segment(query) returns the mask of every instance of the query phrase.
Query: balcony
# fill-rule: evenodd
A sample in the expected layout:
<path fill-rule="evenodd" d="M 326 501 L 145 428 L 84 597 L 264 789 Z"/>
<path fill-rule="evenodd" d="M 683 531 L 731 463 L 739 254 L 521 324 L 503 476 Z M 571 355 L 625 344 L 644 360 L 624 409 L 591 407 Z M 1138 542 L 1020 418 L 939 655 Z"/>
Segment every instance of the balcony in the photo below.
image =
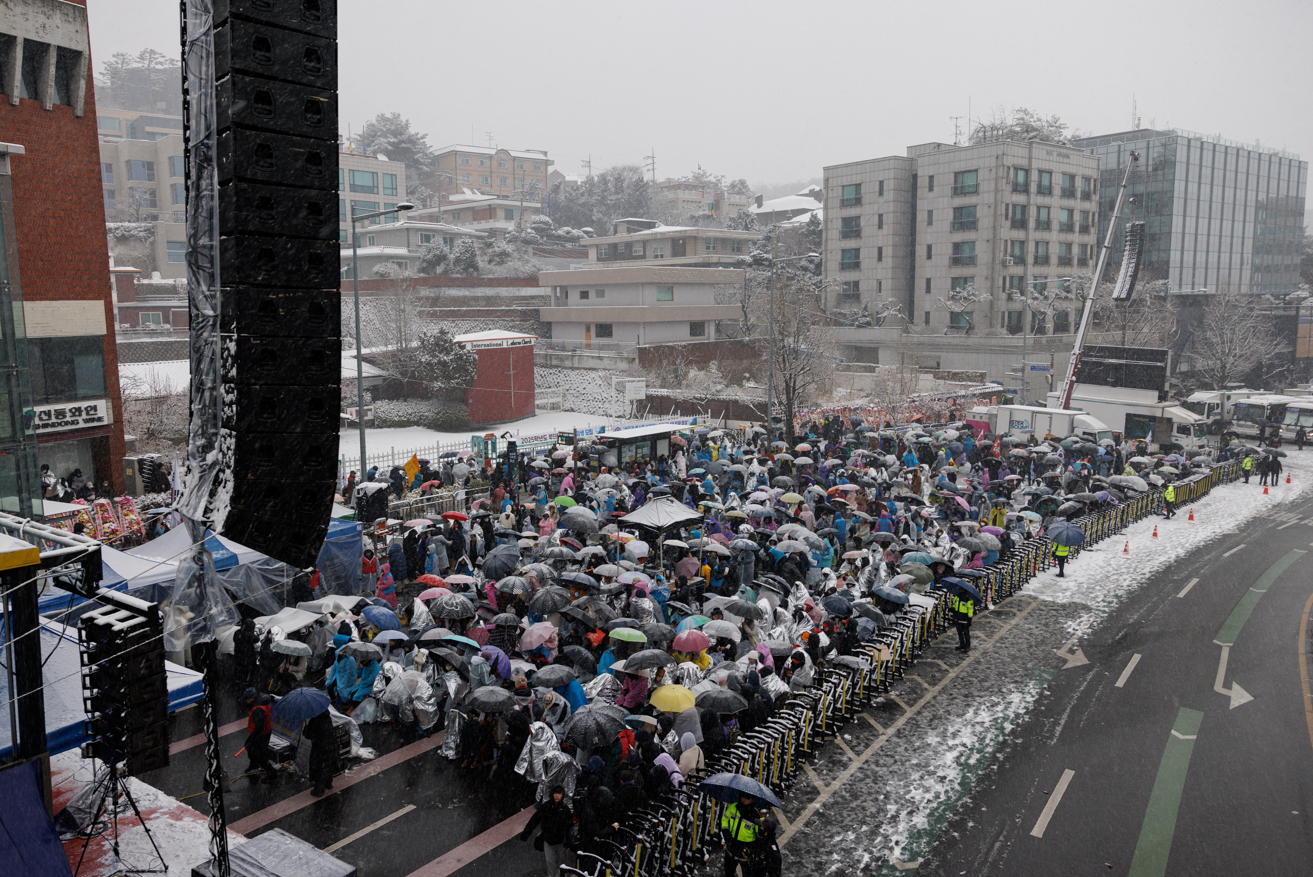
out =
<path fill-rule="evenodd" d="M 952 231 L 956 231 L 977 230 L 977 220 L 973 219 L 968 220 L 952 220 Z"/>
<path fill-rule="evenodd" d="M 1059 255 L 1057 259 L 1057 266 L 1071 266 L 1073 262 L 1072 256 L 1063 256 Z"/>
<path fill-rule="evenodd" d="M 1036 191 L 1036 195 L 1052 196 L 1052 185 L 1037 184 Z"/>
<path fill-rule="evenodd" d="M 1074 233 L 1076 229 L 1076 224 L 1073 222 L 1060 222 L 1058 230 L 1063 233 Z"/>
<path fill-rule="evenodd" d="M 842 291 L 838 293 L 838 301 L 858 301 L 861 299 L 861 295 L 860 291 Z"/>
<path fill-rule="evenodd" d="M 841 208 L 857 207 L 862 205 L 862 195 L 852 197 L 842 198 L 840 204 Z"/>
<path fill-rule="evenodd" d="M 1035 230 L 1040 231 L 1048 231 L 1051 227 L 1051 221 L 1047 220 L 1036 220 L 1034 226 Z"/>
<path fill-rule="evenodd" d="M 1075 199 L 1077 196 L 1077 190 L 1073 187 L 1062 187 L 1060 193 L 1061 197 L 1064 198 Z"/>
<path fill-rule="evenodd" d="M 1092 199 L 1092 195 L 1091 191 L 1087 190 L 1082 190 L 1080 194 L 1080 200 L 1084 201 L 1088 201 Z"/>
<path fill-rule="evenodd" d="M 1033 265 L 1050 265 L 1050 258 L 1047 254 L 1043 255 L 1036 254 L 1033 259 Z"/>
<path fill-rule="evenodd" d="M 862 234 L 860 226 L 859 228 L 845 228 L 841 229 L 840 236 L 841 239 L 860 239 Z"/>
<path fill-rule="evenodd" d="M 1088 267 L 1089 263 L 1088 257 L 1077 257 L 1077 267 Z"/>
<path fill-rule="evenodd" d="M 839 265 L 839 271 L 855 271 L 861 269 L 861 260 L 853 260 L 849 261 L 841 261 Z"/>
<path fill-rule="evenodd" d="M 1027 221 L 1025 217 L 1018 218 L 1013 218 L 1010 224 L 1012 229 L 1025 229 L 1027 226 Z"/>
<path fill-rule="evenodd" d="M 1091 224 L 1087 223 L 1083 223 L 1079 225 L 1079 234 L 1091 234 Z"/>
<path fill-rule="evenodd" d="M 1029 193 L 1029 187 L 1028 182 L 1021 182 L 1013 181 L 1011 191 L 1015 193 Z"/>
<path fill-rule="evenodd" d="M 976 256 L 973 254 L 969 255 L 957 255 L 951 256 L 951 265 L 956 266 L 972 266 L 976 265 Z"/>
<path fill-rule="evenodd" d="M 970 195 L 974 195 L 978 193 L 978 184 L 953 185 L 952 189 L 952 196 Z"/>

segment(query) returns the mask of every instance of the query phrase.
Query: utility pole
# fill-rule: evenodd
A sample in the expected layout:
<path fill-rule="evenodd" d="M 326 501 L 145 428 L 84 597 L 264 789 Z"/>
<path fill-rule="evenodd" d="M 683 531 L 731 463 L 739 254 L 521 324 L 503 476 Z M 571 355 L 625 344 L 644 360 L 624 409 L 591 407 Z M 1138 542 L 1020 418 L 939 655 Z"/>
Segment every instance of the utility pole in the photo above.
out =
<path fill-rule="evenodd" d="M 586 169 L 586 173 L 587 177 L 592 177 L 592 168 L 591 153 L 588 158 L 581 161 L 581 165 Z"/>
<path fill-rule="evenodd" d="M 656 183 L 655 172 L 655 163 L 656 159 L 654 146 L 653 148 L 652 146 L 650 155 L 644 157 L 645 161 L 650 172 L 653 185 Z"/>

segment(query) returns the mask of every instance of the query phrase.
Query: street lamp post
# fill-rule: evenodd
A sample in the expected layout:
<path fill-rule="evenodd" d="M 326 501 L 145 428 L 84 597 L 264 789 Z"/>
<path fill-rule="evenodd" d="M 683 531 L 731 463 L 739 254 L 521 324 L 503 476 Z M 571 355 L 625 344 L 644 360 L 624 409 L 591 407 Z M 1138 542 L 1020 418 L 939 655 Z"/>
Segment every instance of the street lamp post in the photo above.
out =
<path fill-rule="evenodd" d="M 357 418 L 359 434 L 360 455 L 359 466 L 359 481 L 363 482 L 367 468 L 366 451 L 366 433 L 364 420 L 363 363 L 363 346 L 361 334 L 361 321 L 358 268 L 358 236 L 356 228 L 358 222 L 393 213 L 404 213 L 414 209 L 415 205 L 407 202 L 397 204 L 394 210 L 357 213 L 353 205 L 351 216 L 352 262 L 357 370 Z M 351 497 L 344 497 L 350 503 Z"/>

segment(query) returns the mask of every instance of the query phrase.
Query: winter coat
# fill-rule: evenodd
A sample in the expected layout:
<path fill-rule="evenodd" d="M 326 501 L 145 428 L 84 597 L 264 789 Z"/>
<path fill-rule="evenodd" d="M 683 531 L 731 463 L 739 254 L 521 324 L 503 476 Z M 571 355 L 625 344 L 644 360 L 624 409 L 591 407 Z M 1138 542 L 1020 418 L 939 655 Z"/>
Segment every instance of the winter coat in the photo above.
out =
<path fill-rule="evenodd" d="M 372 694 L 375 681 L 381 669 L 378 660 L 371 660 L 361 668 L 360 680 L 350 698 L 358 703 Z"/>
<path fill-rule="evenodd" d="M 533 814 L 520 835 L 520 840 L 527 840 L 535 828 L 541 826 L 541 836 L 544 844 L 559 845 L 566 841 L 573 822 L 573 816 L 569 807 L 563 799 L 560 803 L 550 799 L 540 806 Z"/>
<path fill-rule="evenodd" d="M 391 573 L 396 580 L 405 581 L 409 578 L 405 552 L 401 544 L 394 542 L 388 547 L 388 557 Z"/>

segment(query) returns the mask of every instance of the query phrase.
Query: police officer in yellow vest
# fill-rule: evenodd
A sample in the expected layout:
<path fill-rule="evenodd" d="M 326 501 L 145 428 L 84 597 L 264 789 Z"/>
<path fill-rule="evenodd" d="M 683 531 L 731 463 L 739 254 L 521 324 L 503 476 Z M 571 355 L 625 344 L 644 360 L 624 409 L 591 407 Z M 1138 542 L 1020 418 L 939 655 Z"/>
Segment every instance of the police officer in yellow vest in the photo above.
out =
<path fill-rule="evenodd" d="M 1169 483 L 1165 489 L 1164 496 L 1165 505 L 1164 510 L 1164 518 L 1171 519 L 1175 514 L 1175 507 L 1174 507 L 1176 496 L 1175 486 Z"/>
<path fill-rule="evenodd" d="M 1253 456 L 1246 455 L 1243 459 L 1241 465 L 1244 481 L 1247 485 L 1248 483 L 1254 467 Z"/>
<path fill-rule="evenodd" d="M 1069 546 L 1054 544 L 1052 555 L 1056 560 L 1058 567 L 1058 577 L 1065 577 L 1065 563 L 1069 556 L 1071 551 Z"/>
<path fill-rule="evenodd" d="M 759 836 L 758 824 L 762 816 L 756 805 L 756 796 L 740 792 L 739 802 L 729 805 L 724 812 L 721 822 L 722 841 L 725 846 L 724 877 L 732 877 L 740 865 L 743 870 L 743 877 L 753 877 L 755 870 L 753 863 L 754 848 Z"/>
<path fill-rule="evenodd" d="M 970 631 L 971 624 L 974 613 L 974 601 L 969 594 L 959 590 L 952 596 L 951 607 L 953 614 L 953 621 L 958 633 L 959 641 L 958 650 L 969 654 L 971 644 Z"/>

